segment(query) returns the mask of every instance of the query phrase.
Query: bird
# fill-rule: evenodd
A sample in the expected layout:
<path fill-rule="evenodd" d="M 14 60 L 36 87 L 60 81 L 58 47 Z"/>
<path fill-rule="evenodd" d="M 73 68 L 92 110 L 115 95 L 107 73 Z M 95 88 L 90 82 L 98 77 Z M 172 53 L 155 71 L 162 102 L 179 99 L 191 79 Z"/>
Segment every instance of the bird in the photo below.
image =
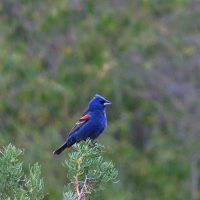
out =
<path fill-rule="evenodd" d="M 104 131 L 107 126 L 107 124 L 106 107 L 112 104 L 112 103 L 102 96 L 98 94 L 96 94 L 90 101 L 86 110 L 81 117 L 76 123 L 74 127 L 71 130 L 66 140 L 63 145 L 60 146 L 57 150 L 53 151 L 53 155 L 58 155 L 62 152 L 67 148 L 70 148 L 73 144 L 78 143 L 83 140 L 85 140 L 89 138 L 92 140 L 94 140 L 99 137 L 102 132 Z"/>

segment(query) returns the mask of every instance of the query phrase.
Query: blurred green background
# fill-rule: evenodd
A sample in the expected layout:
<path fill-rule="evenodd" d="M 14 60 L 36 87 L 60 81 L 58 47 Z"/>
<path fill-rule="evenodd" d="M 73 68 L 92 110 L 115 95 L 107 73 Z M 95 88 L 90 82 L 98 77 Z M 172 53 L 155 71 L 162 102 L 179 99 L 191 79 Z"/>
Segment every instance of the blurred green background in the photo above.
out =
<path fill-rule="evenodd" d="M 106 190 L 99 193 L 99 199 L 112 200 L 196 200 L 200 199 L 200 128 L 199 124 L 200 110 L 200 0 L 98 0 L 0 0 L 0 147 L 11 143 L 25 150 L 24 158 L 27 167 L 37 161 L 41 164 L 47 193 L 46 199 L 53 200 L 62 198 L 63 186 L 67 180 L 67 173 L 62 164 L 66 156 L 67 151 L 59 157 L 52 156 L 52 151 L 63 142 L 68 132 L 84 110 L 90 98 L 97 93 L 103 95 L 114 104 L 108 108 L 108 129 L 100 139 L 107 149 L 107 158 L 114 161 L 119 171 L 119 183 L 108 186 Z"/>

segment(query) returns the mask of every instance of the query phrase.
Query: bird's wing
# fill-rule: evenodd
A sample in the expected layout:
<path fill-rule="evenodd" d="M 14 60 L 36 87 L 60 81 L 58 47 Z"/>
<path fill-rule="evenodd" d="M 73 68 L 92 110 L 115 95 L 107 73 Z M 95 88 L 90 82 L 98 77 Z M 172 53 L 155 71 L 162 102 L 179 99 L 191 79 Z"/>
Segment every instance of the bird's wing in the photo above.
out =
<path fill-rule="evenodd" d="M 75 125 L 71 130 L 68 136 L 69 136 L 73 133 L 79 130 L 80 126 L 81 127 L 90 119 L 91 115 L 87 113 L 84 113 L 82 117 L 77 121 Z"/>

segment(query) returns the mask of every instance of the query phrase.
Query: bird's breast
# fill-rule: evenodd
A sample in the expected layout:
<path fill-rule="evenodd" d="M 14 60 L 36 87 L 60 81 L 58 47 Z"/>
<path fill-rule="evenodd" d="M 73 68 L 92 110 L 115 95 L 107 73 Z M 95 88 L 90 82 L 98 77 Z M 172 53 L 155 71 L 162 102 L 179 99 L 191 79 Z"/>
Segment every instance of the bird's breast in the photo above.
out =
<path fill-rule="evenodd" d="M 97 126 L 99 131 L 100 130 L 103 131 L 107 125 L 107 123 L 106 112 L 104 111 L 100 111 L 102 112 L 98 112 L 94 113 L 93 117 L 94 116 L 93 124 L 96 128 Z"/>

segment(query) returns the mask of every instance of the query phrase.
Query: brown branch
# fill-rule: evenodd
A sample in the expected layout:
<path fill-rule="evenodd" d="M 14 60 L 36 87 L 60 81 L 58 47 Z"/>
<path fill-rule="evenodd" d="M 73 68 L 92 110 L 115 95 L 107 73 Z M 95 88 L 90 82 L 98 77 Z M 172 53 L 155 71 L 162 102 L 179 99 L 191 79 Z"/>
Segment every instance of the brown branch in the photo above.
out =
<path fill-rule="evenodd" d="M 75 188 L 78 198 L 80 196 L 79 187 L 79 182 L 77 176 L 75 178 L 75 183 L 74 181 L 75 187 Z"/>
<path fill-rule="evenodd" d="M 84 182 L 82 182 L 81 190 L 80 187 L 80 183 L 79 185 L 80 181 L 78 179 L 77 175 L 75 178 L 74 184 L 75 188 L 75 192 L 77 193 L 77 200 L 85 200 L 86 194 L 91 194 L 91 193 L 88 189 L 88 184 L 87 181 L 88 183 L 88 178 L 86 175 Z"/>

